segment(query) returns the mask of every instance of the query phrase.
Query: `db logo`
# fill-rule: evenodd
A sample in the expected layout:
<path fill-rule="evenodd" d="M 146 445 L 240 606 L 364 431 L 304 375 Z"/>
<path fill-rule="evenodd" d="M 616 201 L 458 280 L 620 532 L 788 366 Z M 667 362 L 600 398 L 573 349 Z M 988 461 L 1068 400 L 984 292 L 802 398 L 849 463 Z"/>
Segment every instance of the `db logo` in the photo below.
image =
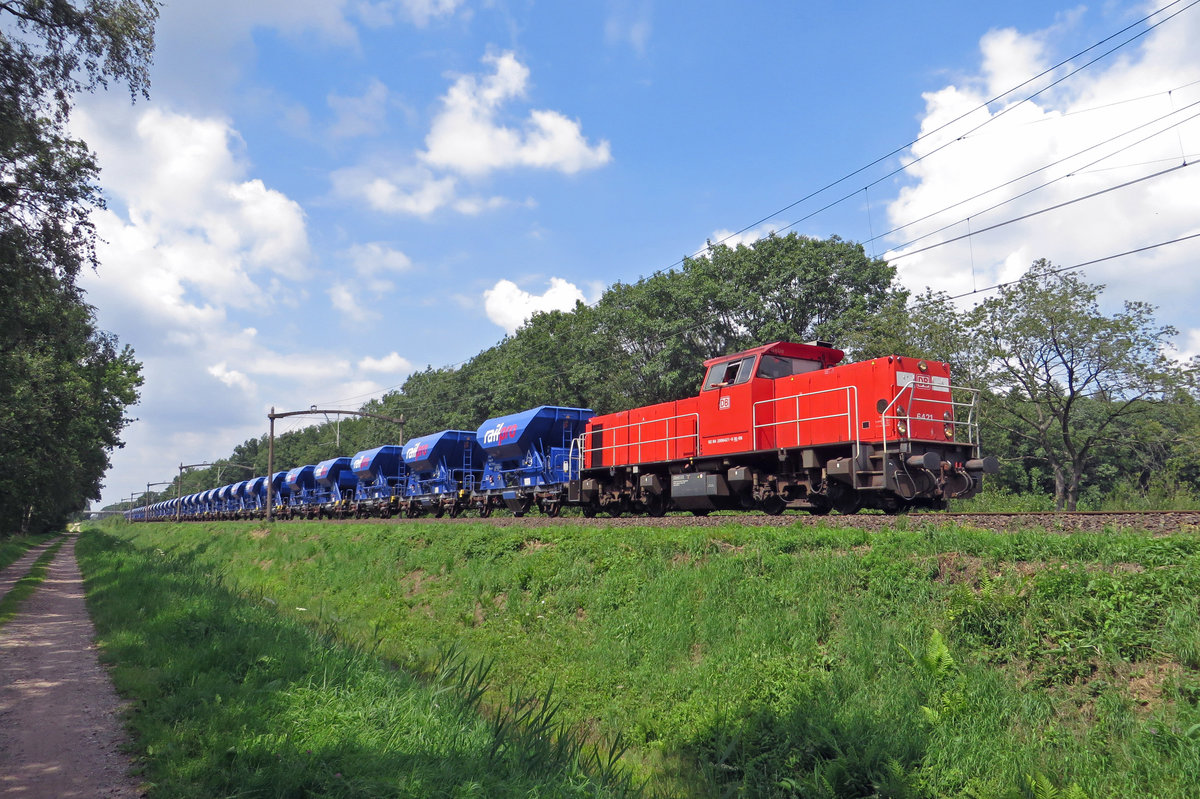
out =
<path fill-rule="evenodd" d="M 728 396 L 722 396 L 719 400 L 718 410 L 725 410 L 731 408 L 731 398 Z"/>

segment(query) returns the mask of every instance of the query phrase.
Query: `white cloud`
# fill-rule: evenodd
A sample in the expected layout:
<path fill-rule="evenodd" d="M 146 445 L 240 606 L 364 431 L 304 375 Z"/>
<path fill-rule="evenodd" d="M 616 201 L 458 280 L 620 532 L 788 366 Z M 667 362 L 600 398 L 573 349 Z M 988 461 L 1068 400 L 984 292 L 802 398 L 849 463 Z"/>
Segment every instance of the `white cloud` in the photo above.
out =
<path fill-rule="evenodd" d="M 411 270 L 411 259 L 404 253 L 381 242 L 371 242 L 364 244 L 357 244 L 343 251 L 340 255 L 354 271 L 355 279 L 350 283 L 337 282 L 327 290 L 333 307 L 352 320 L 357 321 L 380 318 L 380 313 L 367 307 L 367 300 L 376 299 L 395 290 L 395 284 L 389 277 Z"/>
<path fill-rule="evenodd" d="M 418 27 L 424 27 L 435 18 L 453 15 L 465 0 L 391 0 L 387 2 L 361 2 L 357 4 L 357 11 L 365 23 L 374 27 L 380 27 L 392 24 L 398 16 L 409 20 Z"/>
<path fill-rule="evenodd" d="M 616 9 L 605 22 L 605 40 L 608 45 L 627 44 L 639 55 L 645 55 L 652 30 L 652 24 L 650 18 L 650 7 L 648 3 L 642 3 L 638 8 Z"/>
<path fill-rule="evenodd" d="M 355 319 L 378 319 L 379 315 L 377 312 L 364 308 L 360 303 L 358 298 L 352 287 L 342 283 L 336 283 L 327 290 L 333 307 L 346 316 Z"/>
<path fill-rule="evenodd" d="M 123 479 L 161 478 L 173 464 L 213 458 L 237 443 L 263 431 L 264 417 L 257 408 L 263 396 L 281 405 L 303 401 L 330 383 L 351 376 L 350 364 L 327 356 L 309 342 L 296 357 L 278 352 L 297 342 L 258 335 L 257 324 L 271 315 L 275 305 L 297 294 L 296 283 L 312 276 L 305 215 L 297 202 L 247 174 L 250 167 L 239 154 L 240 137 L 226 120 L 192 116 L 154 109 L 99 118 L 84 108 L 73 118 L 73 128 L 98 152 L 109 209 L 94 213 L 101 267 L 80 277 L 90 302 L 97 306 L 101 325 L 134 346 L 145 377 L 141 405 L 132 412 L 140 419 L 128 431 L 129 446 L 113 455 Z M 253 327 L 236 320 L 243 314 L 253 314 Z"/>
<path fill-rule="evenodd" d="M 228 369 L 226 362 L 221 362 L 209 367 L 206 371 L 211 375 L 227 386 L 240 388 L 248 393 L 253 393 L 255 389 L 254 384 L 249 380 L 245 374 L 239 371 Z"/>
<path fill-rule="evenodd" d="M 985 80 L 985 91 L 990 97 L 998 95 L 1042 72 L 1050 65 L 1045 60 L 1046 48 L 1040 34 L 1024 35 L 1011 28 L 990 31 L 981 38 L 980 45 L 982 56 L 982 74 Z"/>
<path fill-rule="evenodd" d="M 372 209 L 386 213 L 427 217 L 455 201 L 456 181 L 453 177 L 437 177 L 428 170 L 421 168 L 375 169 L 363 167 L 352 167 L 335 171 L 331 176 L 335 194 L 341 197 L 363 201 Z"/>
<path fill-rule="evenodd" d="M 407 359 L 393 351 L 382 358 L 366 357 L 358 362 L 359 371 L 392 374 L 401 374 L 413 371 L 413 364 Z"/>
<path fill-rule="evenodd" d="M 503 125 L 497 118 L 505 102 L 525 96 L 530 70 L 518 61 L 512 52 L 505 53 L 485 56 L 484 63 L 494 68 L 492 73 L 481 78 L 474 75 L 460 76 L 442 99 L 442 110 L 434 120 L 426 139 L 426 150 L 419 155 L 427 164 L 471 176 L 481 176 L 498 169 L 521 167 L 554 169 L 569 174 L 604 165 L 611 160 L 610 144 L 605 140 L 592 147 L 583 135 L 580 123 L 556 111 L 532 110 L 520 130 Z"/>
<path fill-rule="evenodd" d="M 366 244 L 354 245 L 345 251 L 345 255 L 359 276 L 367 280 L 386 273 L 402 273 L 410 270 L 412 266 L 411 259 L 404 253 L 382 242 L 371 242 Z"/>
<path fill-rule="evenodd" d="M 1176 357 L 1179 362 L 1186 362 L 1195 358 L 1200 358 L 1200 328 L 1193 328 L 1183 331 L 1182 336 L 1183 343 Z"/>
<path fill-rule="evenodd" d="M 532 294 L 521 289 L 517 284 L 505 279 L 498 281 L 494 286 L 483 292 L 485 311 L 490 320 L 512 334 L 535 313 L 555 310 L 568 311 L 574 308 L 577 302 L 587 302 L 582 291 L 573 284 L 561 278 L 551 277 L 549 288 L 541 295 Z"/>
<path fill-rule="evenodd" d="M 81 110 L 72 124 L 101 155 L 106 191 L 121 198 L 128 211 L 124 221 L 111 212 L 97 216 L 104 237 L 117 236 L 154 262 L 137 268 L 138 283 L 149 282 L 163 288 L 163 281 L 176 281 L 175 296 L 183 286 L 200 292 L 204 299 L 218 305 L 243 306 L 270 298 L 257 297 L 252 276 L 263 270 L 294 278 L 306 276 L 310 256 L 304 212 L 297 203 L 255 179 L 245 180 L 246 167 L 232 147 L 241 140 L 224 119 L 194 117 L 151 108 L 138 116 L 129 131 L 129 118 L 104 122 Z M 124 259 L 112 258 L 118 268 Z"/>
<path fill-rule="evenodd" d="M 1025 271 L 1033 260 L 1044 257 L 1064 267 L 1168 241 L 1200 230 L 1200 169 L 1183 169 L 989 231 L 983 229 L 1177 166 L 1200 151 L 1200 123 L 1192 121 L 1171 130 L 1170 125 L 1195 112 L 1181 109 L 1200 99 L 1200 62 L 1195 58 L 1194 43 L 1200 35 L 1200 16 L 1184 13 L 1145 38 L 1139 46 L 1105 68 L 1096 65 L 1026 103 L 1011 105 L 1029 92 L 1023 89 L 998 108 L 974 111 L 968 118 L 911 148 L 910 182 L 888 207 L 890 226 L 910 225 L 888 237 L 894 249 L 886 255 L 898 268 L 902 282 L 917 291 L 926 285 L 956 294 L 1012 279 Z M 991 32 L 982 39 L 980 73 L 926 95 L 922 133 L 929 132 L 1042 69 L 1058 57 L 1049 51 L 1054 31 L 1028 34 L 1008 30 Z M 1200 285 L 1189 277 L 1198 251 L 1194 244 L 1180 244 L 1096 264 L 1085 270 L 1088 281 L 1107 284 L 1109 303 L 1135 298 L 1158 304 L 1162 320 L 1189 318 L 1200 299 Z M 907 257 L 902 253 L 971 233 L 969 238 Z M 1178 109 L 1168 122 L 1155 123 L 1133 134 L 1128 131 Z M 971 199 L 1028 173 L 1036 173 L 977 199 Z M 1138 145 L 1137 140 L 1156 130 L 1164 132 Z M 990 118 L 996 120 L 974 133 L 967 133 Z"/>
<path fill-rule="evenodd" d="M 481 78 L 473 75 L 460 76 L 445 94 L 425 140 L 426 150 L 413 153 L 411 162 L 403 160 L 344 168 L 330 174 L 336 196 L 366 203 L 368 207 L 384 213 L 427 218 L 446 208 L 470 216 L 517 204 L 504 196 L 460 194 L 460 178 L 480 179 L 499 169 L 548 169 L 570 174 L 604 165 L 612 159 L 607 140 L 592 146 L 582 134 L 580 123 L 554 110 L 531 110 L 519 130 L 498 121 L 505 104 L 525 95 L 530 71 L 511 53 L 485 56 L 484 62 L 494 68 L 492 73 Z M 343 130 L 351 132 L 368 127 L 348 118 Z M 523 204 L 530 207 L 537 203 L 528 198 Z"/>
<path fill-rule="evenodd" d="M 363 96 L 347 97 L 332 94 L 327 97 L 327 103 L 335 113 L 336 119 L 329 132 L 330 137 L 341 139 L 379 135 L 385 128 L 389 96 L 388 87 L 378 79 L 372 79 Z"/>

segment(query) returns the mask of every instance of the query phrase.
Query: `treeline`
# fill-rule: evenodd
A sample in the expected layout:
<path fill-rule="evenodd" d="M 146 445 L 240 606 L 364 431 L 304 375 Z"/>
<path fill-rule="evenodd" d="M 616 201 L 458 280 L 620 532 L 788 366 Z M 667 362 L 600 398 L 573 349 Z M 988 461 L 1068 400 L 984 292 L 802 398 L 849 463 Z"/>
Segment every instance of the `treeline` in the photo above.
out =
<path fill-rule="evenodd" d="M 0 499 L 0 536 L 50 530 L 100 496 L 100 481 L 127 422 L 126 408 L 137 400 L 142 376 L 131 350 L 100 329 L 76 279 L 83 269 L 98 267 L 91 213 L 104 205 L 97 182 L 99 168 L 86 143 L 70 137 L 67 125 L 75 95 L 116 81 L 126 83 L 134 95 L 146 92 L 157 5 L 151 0 L 127 0 L 76 7 L 70 3 L 11 0 L 0 4 Z"/>
<path fill-rule="evenodd" d="M 895 268 L 836 236 L 825 241 L 791 234 L 768 237 L 749 246 L 711 246 L 704 256 L 684 259 L 679 268 L 606 290 L 596 305 L 538 314 L 516 332 L 456 368 L 429 368 L 411 375 L 399 390 L 367 403 L 361 410 L 406 418 L 405 439 L 450 428 L 473 430 L 489 417 L 546 404 L 588 407 L 601 413 L 683 397 L 697 392 L 705 359 L 776 340 L 830 340 L 853 360 L 895 354 L 950 361 L 958 383 L 981 388 L 984 450 L 1002 457 L 1003 471 L 992 484 L 1008 492 L 1050 495 L 1063 507 L 1074 507 L 1087 492 L 1196 493 L 1200 486 L 1200 419 L 1194 382 L 1195 366 L 1174 363 L 1163 354 L 1173 328 L 1155 326 L 1151 307 L 1134 302 L 1112 317 L 1099 312 L 1101 288 L 1039 260 L 1022 280 L 966 312 L 941 294 L 911 295 L 897 284 Z M 289 468 L 400 441 L 397 426 L 378 420 L 347 418 L 280 435 L 276 440 L 275 469 Z M 182 493 L 191 493 L 267 472 L 266 436 L 237 445 L 225 464 L 184 475 Z M 174 485 L 157 498 L 172 498 L 178 489 Z"/>

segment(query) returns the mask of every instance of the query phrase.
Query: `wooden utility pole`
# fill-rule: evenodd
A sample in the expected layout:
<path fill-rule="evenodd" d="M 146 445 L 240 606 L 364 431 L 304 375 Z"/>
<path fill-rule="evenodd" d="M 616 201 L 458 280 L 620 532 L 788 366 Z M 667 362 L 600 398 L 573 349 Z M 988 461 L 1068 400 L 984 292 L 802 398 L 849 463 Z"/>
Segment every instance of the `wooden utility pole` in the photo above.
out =
<path fill-rule="evenodd" d="M 267 480 L 267 512 L 266 521 L 273 521 L 273 486 L 274 464 L 274 420 L 280 418 L 302 415 L 322 415 L 333 414 L 375 418 L 396 424 L 399 428 L 399 440 L 402 444 L 404 440 L 404 428 L 405 420 L 404 416 L 394 417 L 369 412 L 327 409 L 317 409 L 315 406 L 307 410 L 281 412 L 277 413 L 273 405 L 268 415 L 269 421 L 268 467 Z"/>

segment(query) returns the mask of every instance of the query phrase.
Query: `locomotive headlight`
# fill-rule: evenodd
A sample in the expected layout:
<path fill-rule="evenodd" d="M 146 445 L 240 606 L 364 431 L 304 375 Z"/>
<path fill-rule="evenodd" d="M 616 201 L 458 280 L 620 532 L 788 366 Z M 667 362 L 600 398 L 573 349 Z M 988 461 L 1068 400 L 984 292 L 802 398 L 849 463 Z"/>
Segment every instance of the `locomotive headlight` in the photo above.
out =
<path fill-rule="evenodd" d="M 944 424 L 944 434 L 946 439 L 953 439 L 954 435 L 954 426 L 950 424 Z"/>
<path fill-rule="evenodd" d="M 902 436 L 907 435 L 908 429 L 906 422 L 902 421 L 898 421 L 896 427 L 898 434 Z"/>

